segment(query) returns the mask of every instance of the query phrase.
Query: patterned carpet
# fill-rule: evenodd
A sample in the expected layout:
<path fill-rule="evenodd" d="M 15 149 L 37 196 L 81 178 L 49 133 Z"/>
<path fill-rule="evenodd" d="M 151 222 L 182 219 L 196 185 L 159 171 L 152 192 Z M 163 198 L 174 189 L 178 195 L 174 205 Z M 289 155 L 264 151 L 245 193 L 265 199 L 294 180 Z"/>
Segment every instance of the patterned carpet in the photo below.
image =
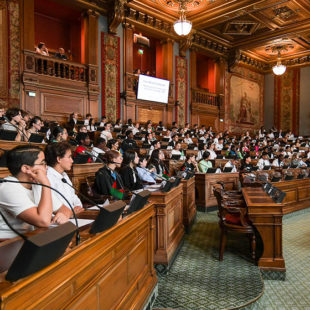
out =
<path fill-rule="evenodd" d="M 264 281 L 265 287 L 264 295 L 256 302 L 254 304 L 242 309 L 253 310 L 310 310 L 310 209 L 306 209 L 283 217 L 283 251 L 286 264 L 286 281 L 266 280 Z"/>
<path fill-rule="evenodd" d="M 154 309 L 160 309 L 165 308 L 191 310 L 230 309 L 243 307 L 261 296 L 264 285 L 257 266 L 250 260 L 250 248 L 248 239 L 245 235 L 243 240 L 238 240 L 234 234 L 229 234 L 226 250 L 224 254 L 224 261 L 220 263 L 218 259 L 219 234 L 218 221 L 216 212 L 206 213 L 198 212 L 196 225 L 195 223 L 190 234 L 185 236 L 184 244 L 168 274 L 164 275 L 158 275 L 159 287 L 159 295 L 155 302 Z"/>

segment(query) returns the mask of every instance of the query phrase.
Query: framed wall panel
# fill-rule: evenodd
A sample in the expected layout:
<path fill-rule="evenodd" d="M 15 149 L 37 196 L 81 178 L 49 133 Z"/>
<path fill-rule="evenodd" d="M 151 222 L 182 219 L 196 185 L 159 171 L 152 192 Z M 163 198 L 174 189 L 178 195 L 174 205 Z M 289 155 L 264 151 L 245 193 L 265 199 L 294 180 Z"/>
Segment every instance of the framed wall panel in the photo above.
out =
<path fill-rule="evenodd" d="M 7 30 L 7 16 L 6 1 L 0 0 L 0 100 L 6 101 L 7 100 L 8 92 L 8 59 Z"/>

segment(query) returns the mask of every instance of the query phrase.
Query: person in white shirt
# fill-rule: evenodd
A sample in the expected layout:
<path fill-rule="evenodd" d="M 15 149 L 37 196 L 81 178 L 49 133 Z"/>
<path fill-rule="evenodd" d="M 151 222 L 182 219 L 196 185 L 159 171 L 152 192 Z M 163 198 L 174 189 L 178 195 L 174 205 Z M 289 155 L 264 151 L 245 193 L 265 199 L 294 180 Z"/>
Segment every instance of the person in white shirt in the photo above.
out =
<path fill-rule="evenodd" d="M 45 152 L 45 156 L 48 167 L 47 172 L 47 176 L 50 182 L 51 186 L 57 190 L 65 196 L 70 204 L 74 208 L 75 214 L 83 210 L 83 206 L 81 201 L 75 193 L 75 190 L 71 187 L 72 183 L 67 175 L 66 171 L 70 171 L 73 163 L 71 147 L 67 142 L 61 142 L 59 143 L 53 143 L 46 146 Z M 55 192 L 52 194 L 53 202 L 56 198 L 61 201 L 62 205 L 59 211 L 62 211 L 55 214 L 54 221 L 60 220 L 63 222 L 69 219 L 73 215 L 70 207 L 65 199 Z M 62 181 L 64 179 L 66 183 Z"/>
<path fill-rule="evenodd" d="M 168 130 L 166 131 L 166 135 L 162 137 L 168 139 L 170 140 L 166 142 L 171 142 L 172 138 L 171 136 L 171 132 L 172 131 Z"/>
<path fill-rule="evenodd" d="M 189 144 L 187 145 L 192 144 L 193 144 L 193 142 L 191 138 L 190 137 L 190 133 L 187 133 L 184 139 L 184 143 Z"/>
<path fill-rule="evenodd" d="M 209 149 L 207 149 L 210 154 L 210 160 L 212 160 L 216 159 L 217 155 L 215 151 L 214 152 L 215 146 L 215 144 L 210 142 L 209 141 L 208 148 Z"/>
<path fill-rule="evenodd" d="M 202 135 L 204 135 L 206 133 L 206 129 L 205 126 L 202 126 L 200 130 L 199 129 L 199 134 Z"/>
<path fill-rule="evenodd" d="M 237 168 L 238 160 L 234 159 L 229 160 L 224 166 L 224 170 L 226 168 L 232 168 L 231 173 L 233 173 L 237 172 Z"/>
<path fill-rule="evenodd" d="M 284 161 L 284 157 L 283 154 L 280 154 L 273 160 L 272 165 L 274 167 L 282 167 L 284 164 L 283 159 Z"/>
<path fill-rule="evenodd" d="M 209 138 L 209 137 L 208 133 L 205 133 L 202 138 L 201 136 L 199 140 L 203 141 L 202 142 L 203 144 L 204 142 L 204 144 L 208 142 Z"/>
<path fill-rule="evenodd" d="M 91 152 L 93 161 L 94 162 L 96 162 L 99 155 L 105 153 L 104 149 L 107 149 L 106 144 L 106 140 L 103 138 L 99 138 L 95 147 L 94 146 Z"/>
<path fill-rule="evenodd" d="M 185 158 L 183 151 L 181 151 L 181 142 L 176 142 L 174 149 L 171 152 L 171 158 L 173 154 L 174 155 L 180 155 L 180 160 L 185 160 L 186 156 Z"/>
<path fill-rule="evenodd" d="M 288 131 L 287 138 L 289 140 L 294 140 L 295 139 L 294 134 L 290 131 L 289 133 Z"/>
<path fill-rule="evenodd" d="M 208 145 L 206 144 L 204 144 L 202 149 L 198 151 L 197 158 L 196 156 L 196 161 L 198 162 L 203 158 L 203 154 L 208 150 Z M 210 145 L 212 144 L 211 142 Z"/>
<path fill-rule="evenodd" d="M 112 125 L 111 122 L 107 122 L 105 125 L 105 130 L 102 131 L 100 135 L 100 137 L 105 139 L 107 141 L 113 139 L 113 137 L 111 133 L 111 129 Z"/>
<path fill-rule="evenodd" d="M 215 150 L 217 151 L 221 151 L 223 148 L 223 138 L 219 138 L 218 141 L 218 142 L 215 146 Z"/>
<path fill-rule="evenodd" d="M 32 230 L 36 227 L 48 227 L 51 222 L 53 210 L 51 191 L 48 187 L 42 187 L 42 194 L 39 201 L 35 202 L 33 187 L 36 185 L 16 183 L 7 183 L 5 182 L 0 184 L 0 210 L 13 228 L 22 233 Z M 7 165 L 12 176 L 6 177 L 6 180 L 25 182 L 35 182 L 49 186 L 51 185 L 46 175 L 46 164 L 44 154 L 40 148 L 28 145 L 24 146 L 18 146 L 8 152 L 7 157 Z M 16 235 L 5 223 L 0 215 L 0 240 L 16 237 Z"/>
<path fill-rule="evenodd" d="M 138 123 L 136 123 L 133 129 L 132 128 L 132 132 L 134 136 L 141 131 L 139 130 L 140 124 Z"/>
<path fill-rule="evenodd" d="M 265 166 L 271 166 L 271 165 L 268 158 L 268 153 L 263 153 L 261 158 L 259 160 L 257 164 L 257 165 L 259 168 L 259 170 L 263 170 Z"/>
<path fill-rule="evenodd" d="M 106 116 L 102 116 L 101 121 L 99 127 L 104 127 L 107 119 L 106 120 Z"/>
<path fill-rule="evenodd" d="M 85 115 L 87 116 L 86 117 L 84 121 L 84 125 L 87 126 L 89 125 L 89 121 L 92 117 L 93 116 L 89 113 Z"/>

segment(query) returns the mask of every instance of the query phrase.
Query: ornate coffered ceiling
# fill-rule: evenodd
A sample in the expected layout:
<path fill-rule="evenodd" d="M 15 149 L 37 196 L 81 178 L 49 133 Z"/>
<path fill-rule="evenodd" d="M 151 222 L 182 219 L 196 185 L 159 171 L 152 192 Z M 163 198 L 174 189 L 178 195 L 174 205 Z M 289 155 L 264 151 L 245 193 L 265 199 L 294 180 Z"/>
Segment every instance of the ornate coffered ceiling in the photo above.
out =
<path fill-rule="evenodd" d="M 231 51 L 237 51 L 242 63 L 245 58 L 247 63 L 259 63 L 261 67 L 269 68 L 276 60 L 278 54 L 273 52 L 274 46 L 286 43 L 287 47 L 281 55 L 285 63 L 304 64 L 310 53 L 310 0 L 256 0 L 252 1 L 246 0 L 184 0 L 188 3 L 186 16 L 193 24 L 193 32 L 190 37 L 191 43 L 186 42 L 188 47 L 194 46 L 199 49 L 212 50 L 212 46 L 220 46 L 216 52 L 232 54 Z M 138 24 L 140 12 L 144 17 L 145 25 L 150 24 L 148 19 L 152 17 L 152 22 L 165 24 L 167 35 L 177 40 L 172 28 L 173 23 L 178 16 L 179 0 L 132 0 L 126 2 L 128 17 L 134 17 L 133 24 L 138 27 L 143 27 L 143 20 Z"/>

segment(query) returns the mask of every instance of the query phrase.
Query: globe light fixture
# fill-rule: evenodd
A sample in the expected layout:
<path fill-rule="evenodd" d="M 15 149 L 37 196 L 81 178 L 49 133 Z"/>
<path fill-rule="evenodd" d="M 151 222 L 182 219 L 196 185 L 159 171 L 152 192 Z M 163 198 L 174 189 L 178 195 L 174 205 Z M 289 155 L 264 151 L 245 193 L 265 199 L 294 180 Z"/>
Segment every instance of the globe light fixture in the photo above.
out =
<path fill-rule="evenodd" d="M 192 28 L 192 24 L 190 21 L 186 20 L 185 11 L 186 13 L 185 1 L 183 0 L 184 1 L 180 1 L 180 8 L 179 10 L 180 16 L 178 20 L 174 22 L 174 29 L 178 36 L 185 36 L 189 34 Z"/>
<path fill-rule="evenodd" d="M 278 51 L 278 58 L 277 63 L 272 69 L 274 74 L 276 75 L 280 75 L 284 74 L 286 70 L 286 66 L 281 63 L 280 56 L 280 48 Z"/>

